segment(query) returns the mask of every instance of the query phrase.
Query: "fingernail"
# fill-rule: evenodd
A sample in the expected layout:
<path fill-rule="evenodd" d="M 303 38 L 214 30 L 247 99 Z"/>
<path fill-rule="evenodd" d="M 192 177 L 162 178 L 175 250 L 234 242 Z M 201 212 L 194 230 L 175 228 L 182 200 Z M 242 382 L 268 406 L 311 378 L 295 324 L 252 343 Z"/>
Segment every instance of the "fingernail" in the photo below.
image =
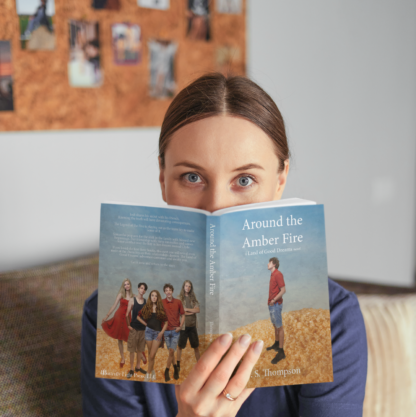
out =
<path fill-rule="evenodd" d="M 254 346 L 254 349 L 253 349 L 256 354 L 260 354 L 262 351 L 264 344 L 265 343 L 261 340 L 259 341 L 257 341 Z"/>
<path fill-rule="evenodd" d="M 239 340 L 240 345 L 243 347 L 247 347 L 249 345 L 251 338 L 252 337 L 248 334 L 244 334 L 246 335 L 241 336 Z"/>
<path fill-rule="evenodd" d="M 221 336 L 220 335 L 219 341 L 221 345 L 226 346 L 230 344 L 232 340 L 232 334 L 230 333 L 226 333 Z"/>

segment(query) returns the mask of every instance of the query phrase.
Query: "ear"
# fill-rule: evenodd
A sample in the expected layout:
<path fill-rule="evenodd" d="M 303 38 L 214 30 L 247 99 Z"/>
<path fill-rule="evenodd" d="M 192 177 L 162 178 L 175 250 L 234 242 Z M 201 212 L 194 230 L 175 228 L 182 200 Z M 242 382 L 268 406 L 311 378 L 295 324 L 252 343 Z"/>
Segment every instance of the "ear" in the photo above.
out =
<path fill-rule="evenodd" d="M 166 202 L 165 180 L 165 170 L 163 166 L 162 165 L 162 160 L 160 156 L 158 157 L 159 167 L 159 181 L 161 189 L 163 201 Z"/>
<path fill-rule="evenodd" d="M 287 178 L 289 170 L 289 159 L 288 159 L 284 161 L 284 168 L 278 175 L 278 182 L 275 195 L 273 200 L 280 200 L 284 191 L 287 180 Z"/>

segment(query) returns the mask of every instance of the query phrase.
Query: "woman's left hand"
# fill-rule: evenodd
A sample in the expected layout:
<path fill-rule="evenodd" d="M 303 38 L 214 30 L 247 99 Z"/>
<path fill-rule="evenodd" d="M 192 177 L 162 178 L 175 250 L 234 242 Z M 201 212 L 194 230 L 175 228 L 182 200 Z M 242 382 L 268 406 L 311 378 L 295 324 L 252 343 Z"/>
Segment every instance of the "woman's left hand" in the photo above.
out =
<path fill-rule="evenodd" d="M 156 339 L 159 343 L 162 339 L 163 335 L 160 331 Z"/>
<path fill-rule="evenodd" d="M 235 416 L 243 403 L 254 389 L 245 388 L 251 374 L 252 370 L 260 355 L 263 347 L 263 342 L 257 341 L 249 347 L 250 339 L 248 335 L 241 336 L 228 352 L 232 339 L 231 334 L 224 334 L 215 340 L 201 357 L 182 385 L 175 385 L 175 392 L 178 404 L 178 412 L 177 417 L 191 417 L 204 416 L 208 417 Z M 235 397 L 234 401 L 225 398 L 224 391 Z M 234 376 L 230 377 L 243 356 L 243 359 Z"/>

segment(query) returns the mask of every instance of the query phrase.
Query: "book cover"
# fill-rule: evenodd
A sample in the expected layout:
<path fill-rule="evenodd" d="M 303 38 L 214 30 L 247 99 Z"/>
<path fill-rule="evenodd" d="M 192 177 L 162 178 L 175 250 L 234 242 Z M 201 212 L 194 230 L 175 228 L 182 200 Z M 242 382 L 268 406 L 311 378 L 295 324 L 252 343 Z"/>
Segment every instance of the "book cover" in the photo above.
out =
<path fill-rule="evenodd" d="M 203 211 L 176 207 L 162 208 L 110 203 L 103 204 L 101 210 L 96 370 L 96 377 L 166 383 L 165 371 L 169 358 L 168 345 L 173 339 L 166 339 L 157 350 L 153 362 L 153 377 L 149 378 L 145 375 L 149 365 L 149 339 L 145 343 L 146 364 L 141 363 L 141 371 L 136 368 L 137 352 L 133 354 L 133 368 L 131 372 L 130 351 L 134 350 L 127 342 L 129 335 L 126 318 L 126 300 L 114 304 L 120 288 L 126 280 L 130 280 L 133 294 L 138 295 L 138 283 L 146 283 L 148 288 L 144 296 L 146 303 L 152 291 L 157 290 L 165 299 L 164 286 L 169 283 L 173 288 L 173 298 L 188 310 L 182 330 L 178 332 L 180 351 L 180 371 L 175 380 L 172 366 L 168 383 L 182 383 L 195 364 L 197 359 L 220 333 L 231 332 L 235 339 L 248 332 L 254 340 L 264 340 L 264 348 L 260 358 L 252 372 L 248 387 L 256 387 L 328 382 L 333 379 L 324 214 L 323 206 L 312 204 L 289 206 L 282 201 L 273 206 L 268 204 L 263 207 L 258 205 L 242 206 L 211 214 Z M 285 291 L 279 304 L 284 335 L 284 358 L 275 363 L 278 351 L 268 348 L 275 344 L 274 310 L 269 305 L 272 275 L 269 268 L 272 257 L 278 260 L 278 275 L 283 279 Z M 183 289 L 186 281 L 191 281 L 194 298 L 192 303 L 185 297 Z M 122 350 L 126 362 L 120 366 Z M 106 322 L 119 332 L 109 331 Z M 113 305 L 111 315 L 103 322 Z M 182 318 L 179 310 L 178 319 Z"/>

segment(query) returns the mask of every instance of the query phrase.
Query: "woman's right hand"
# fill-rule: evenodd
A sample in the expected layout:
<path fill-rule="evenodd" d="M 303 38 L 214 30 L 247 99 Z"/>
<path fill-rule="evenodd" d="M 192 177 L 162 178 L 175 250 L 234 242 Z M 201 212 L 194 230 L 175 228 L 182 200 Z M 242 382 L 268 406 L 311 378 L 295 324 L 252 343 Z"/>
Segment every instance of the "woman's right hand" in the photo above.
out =
<path fill-rule="evenodd" d="M 259 357 L 263 348 L 263 341 L 258 341 L 249 346 L 251 339 L 250 335 L 243 335 L 233 345 L 227 354 L 222 358 L 232 343 L 232 334 L 224 334 L 215 340 L 202 356 L 183 383 L 174 387 L 178 404 L 178 417 L 213 416 L 235 416 L 243 403 L 254 390 L 245 388 L 253 368 Z M 223 394 L 223 389 L 237 400 L 233 401 L 228 400 Z M 245 355 L 235 375 L 230 378 L 238 363 L 244 354 Z"/>

